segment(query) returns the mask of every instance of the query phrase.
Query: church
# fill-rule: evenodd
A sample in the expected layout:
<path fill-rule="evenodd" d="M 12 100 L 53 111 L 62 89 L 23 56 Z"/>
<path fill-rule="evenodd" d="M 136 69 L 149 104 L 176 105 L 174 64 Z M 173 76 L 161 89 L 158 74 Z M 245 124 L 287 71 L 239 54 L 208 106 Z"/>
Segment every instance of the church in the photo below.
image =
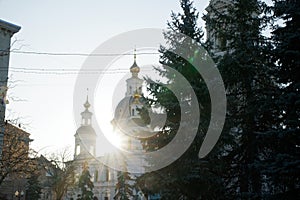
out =
<path fill-rule="evenodd" d="M 129 184 L 133 185 L 135 178 L 144 173 L 145 161 L 141 158 L 130 159 L 130 154 L 143 151 L 142 145 L 139 139 L 139 133 L 144 135 L 151 132 L 151 128 L 144 123 L 139 114 L 139 109 L 143 108 L 144 102 L 142 91 L 143 79 L 139 78 L 140 67 L 136 64 L 136 55 L 134 52 L 134 60 L 133 64 L 129 69 L 131 73 L 131 77 L 126 80 L 126 93 L 124 98 L 120 101 L 115 110 L 114 118 L 111 122 L 116 133 L 122 137 L 122 155 L 118 155 L 117 162 L 123 164 L 121 167 L 122 171 L 129 171 L 132 180 Z M 106 165 L 103 161 L 111 155 L 98 156 L 96 155 L 97 139 L 97 134 L 92 125 L 92 118 L 93 114 L 89 109 L 91 106 L 87 97 L 86 101 L 83 105 L 84 109 L 81 113 L 81 125 L 77 130 L 74 136 L 75 138 L 75 151 L 73 160 L 71 161 L 75 168 L 75 180 L 78 181 L 83 169 L 83 165 L 87 164 L 94 186 L 93 192 L 95 199 L 104 200 L 114 200 L 115 192 L 117 181 L 117 175 L 120 168 L 112 168 Z M 66 199 L 75 199 L 81 196 L 81 190 L 75 186 L 67 190 Z M 133 193 L 134 199 L 145 199 L 140 191 L 134 188 Z"/>

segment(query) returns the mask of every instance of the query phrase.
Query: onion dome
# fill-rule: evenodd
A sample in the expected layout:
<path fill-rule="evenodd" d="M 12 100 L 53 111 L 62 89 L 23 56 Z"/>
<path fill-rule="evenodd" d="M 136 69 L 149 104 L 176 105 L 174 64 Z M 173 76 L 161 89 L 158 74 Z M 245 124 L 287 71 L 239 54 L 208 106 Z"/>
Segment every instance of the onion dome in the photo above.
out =
<path fill-rule="evenodd" d="M 130 68 L 130 72 L 131 72 L 133 76 L 137 76 L 140 71 L 140 67 L 137 65 L 136 60 L 136 50 L 134 50 L 134 62 L 132 66 Z"/>
<path fill-rule="evenodd" d="M 78 128 L 76 132 L 76 134 L 79 134 L 80 136 L 87 135 L 94 135 L 95 137 L 96 133 L 92 126 L 82 126 Z"/>
<path fill-rule="evenodd" d="M 90 105 L 91 106 L 88 100 L 88 96 L 87 99 L 85 103 L 84 102 L 84 107 L 87 109 L 89 109 Z"/>

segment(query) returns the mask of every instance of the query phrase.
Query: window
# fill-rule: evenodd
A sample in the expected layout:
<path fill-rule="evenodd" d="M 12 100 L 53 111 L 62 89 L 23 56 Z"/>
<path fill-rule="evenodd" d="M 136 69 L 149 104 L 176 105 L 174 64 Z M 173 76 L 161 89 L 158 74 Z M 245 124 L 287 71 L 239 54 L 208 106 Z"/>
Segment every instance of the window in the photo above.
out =
<path fill-rule="evenodd" d="M 110 195 L 108 190 L 107 192 L 106 190 L 106 193 L 104 199 L 105 200 L 109 200 Z"/>
<path fill-rule="evenodd" d="M 92 155 L 94 155 L 94 146 L 91 145 L 90 148 L 89 153 Z"/>
<path fill-rule="evenodd" d="M 98 170 L 95 170 L 94 182 L 97 182 L 98 180 Z"/>
<path fill-rule="evenodd" d="M 106 181 L 110 181 L 110 173 L 108 167 L 106 170 L 105 178 L 106 176 Z"/>
<path fill-rule="evenodd" d="M 79 155 L 80 153 L 80 145 L 78 144 L 77 143 L 76 148 L 75 152 L 76 150 L 76 155 Z"/>
<path fill-rule="evenodd" d="M 45 168 L 46 173 L 45 174 L 46 177 L 50 177 L 54 175 L 53 170 L 54 169 L 52 169 L 47 166 Z"/>

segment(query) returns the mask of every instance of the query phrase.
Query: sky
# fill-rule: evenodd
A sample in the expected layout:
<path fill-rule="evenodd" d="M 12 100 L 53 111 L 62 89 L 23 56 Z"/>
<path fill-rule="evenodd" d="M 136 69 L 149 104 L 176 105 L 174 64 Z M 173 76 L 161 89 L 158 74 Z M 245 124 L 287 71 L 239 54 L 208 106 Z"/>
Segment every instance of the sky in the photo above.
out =
<path fill-rule="evenodd" d="M 0 0 L 0 19 L 21 26 L 21 30 L 12 38 L 13 43 L 12 50 L 59 53 L 80 53 L 87 54 L 91 53 L 100 45 L 114 36 L 133 30 L 145 28 L 160 28 L 164 29 L 172 11 L 176 12 L 180 11 L 179 0 L 113 0 L 109 1 L 99 0 L 68 0 L 28 0 L 24 1 L 14 0 Z M 83 111 L 83 107 L 73 110 L 74 101 L 84 103 L 87 95 L 94 97 L 94 102 L 99 102 L 95 106 L 94 120 L 103 122 L 106 132 L 111 131 L 109 123 L 113 118 L 114 104 L 120 100 L 115 98 L 115 90 L 124 90 L 125 80 L 128 73 L 107 74 L 103 83 L 98 85 L 97 91 L 103 92 L 92 94 L 83 89 L 82 95 L 74 97 L 74 89 L 77 77 L 77 73 L 49 73 L 49 70 L 57 71 L 75 69 L 79 70 L 86 61 L 87 56 L 59 56 L 11 53 L 10 59 L 9 86 L 8 98 L 10 102 L 7 106 L 7 119 L 18 119 L 23 129 L 30 133 L 33 140 L 31 147 L 37 151 L 49 153 L 69 146 L 73 152 L 74 142 L 74 135 L 79 125 L 74 122 L 80 120 L 79 110 Z M 158 55 L 138 55 L 137 62 L 140 66 L 158 64 Z M 114 69 L 129 69 L 133 61 L 132 57 L 126 56 L 120 58 L 112 63 Z M 199 13 L 199 25 L 204 28 L 204 24 L 201 18 L 210 0 L 197 0 L 194 4 Z M 103 138 L 99 137 L 97 141 L 100 144 Z M 138 53 L 143 51 L 136 47 Z M 133 50 L 136 44 L 132 44 Z M 92 73 L 85 76 L 93 76 Z M 148 70 L 144 70 L 145 75 Z"/>

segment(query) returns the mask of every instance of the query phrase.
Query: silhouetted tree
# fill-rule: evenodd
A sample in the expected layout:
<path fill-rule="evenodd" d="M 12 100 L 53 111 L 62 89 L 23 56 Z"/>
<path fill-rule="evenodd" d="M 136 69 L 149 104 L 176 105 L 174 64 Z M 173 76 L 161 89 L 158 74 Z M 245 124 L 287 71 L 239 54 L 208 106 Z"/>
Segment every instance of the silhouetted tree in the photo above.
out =
<path fill-rule="evenodd" d="M 80 188 L 81 192 L 81 200 L 92 200 L 94 195 L 93 192 L 94 185 L 92 181 L 91 180 L 91 176 L 89 170 L 88 164 L 86 163 L 84 163 L 83 168 L 83 170 L 80 177 L 79 178 L 78 187 Z"/>

